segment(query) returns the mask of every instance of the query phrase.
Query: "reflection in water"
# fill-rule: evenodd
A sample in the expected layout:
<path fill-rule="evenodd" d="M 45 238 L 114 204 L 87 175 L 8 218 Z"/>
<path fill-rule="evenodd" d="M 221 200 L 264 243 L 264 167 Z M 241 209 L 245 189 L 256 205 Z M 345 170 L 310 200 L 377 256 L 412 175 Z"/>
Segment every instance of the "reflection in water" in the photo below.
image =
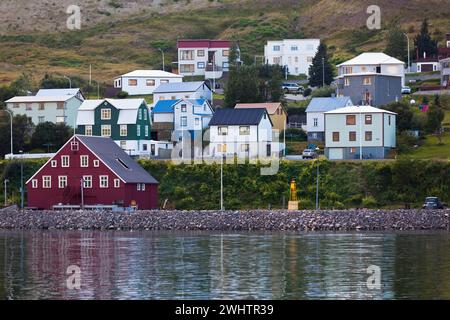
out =
<path fill-rule="evenodd" d="M 412 233 L 408 234 L 358 233 L 232 233 L 228 234 L 163 232 L 110 232 L 84 231 L 62 232 L 0 231 L 0 299 L 242 299 L 380 299 L 433 298 L 450 299 L 450 233 Z M 369 290 L 365 284 L 369 275 L 365 271 L 370 264 L 381 267 L 381 290 Z M 81 267 L 81 290 L 71 290 L 66 287 L 67 269 L 71 264 Z"/>

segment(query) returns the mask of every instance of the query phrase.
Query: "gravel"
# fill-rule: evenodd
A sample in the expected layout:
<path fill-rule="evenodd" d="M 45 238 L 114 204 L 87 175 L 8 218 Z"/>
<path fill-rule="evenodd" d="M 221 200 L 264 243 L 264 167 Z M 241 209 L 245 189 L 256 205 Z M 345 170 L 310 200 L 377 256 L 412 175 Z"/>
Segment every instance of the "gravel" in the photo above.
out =
<path fill-rule="evenodd" d="M 20 211 L 12 209 L 2 209 L 0 213 L 0 229 L 40 229 L 63 230 L 200 230 L 223 231 L 287 231 L 291 230 L 306 231 L 381 231 L 385 230 L 398 231 L 425 230 L 450 230 L 450 210 L 372 210 L 364 209 L 352 210 L 288 211 L 279 210 L 219 211 L 139 211 L 131 213 L 121 213 L 106 211 Z"/>

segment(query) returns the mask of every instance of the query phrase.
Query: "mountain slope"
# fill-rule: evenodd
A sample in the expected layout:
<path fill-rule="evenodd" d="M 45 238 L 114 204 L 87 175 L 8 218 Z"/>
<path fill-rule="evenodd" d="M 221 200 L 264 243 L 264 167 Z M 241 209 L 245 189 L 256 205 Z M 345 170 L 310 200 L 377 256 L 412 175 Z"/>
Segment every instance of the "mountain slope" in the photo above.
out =
<path fill-rule="evenodd" d="M 90 63 L 93 68 L 93 79 L 111 84 L 114 76 L 136 68 L 159 68 L 161 64 L 161 54 L 155 47 L 164 47 L 166 51 L 166 64 L 176 60 L 176 38 L 222 38 L 239 40 L 246 59 L 252 61 L 255 55 L 262 55 L 265 41 L 271 39 L 302 37 L 319 37 L 328 43 L 335 63 L 365 50 L 383 50 L 386 28 L 393 19 L 397 19 L 412 38 L 419 29 L 422 18 L 430 18 L 430 28 L 435 38 L 442 40 L 445 32 L 450 32 L 450 13 L 448 9 L 448 0 L 421 1 L 417 0 L 378 0 L 382 13 L 382 29 L 373 31 L 366 29 L 365 24 L 368 16 L 366 10 L 373 0 L 303 0 L 218 1 L 210 0 L 136 0 L 132 1 L 110 0 L 78 0 L 82 13 L 82 30 L 69 31 L 64 27 L 67 16 L 65 9 L 73 0 L 49 1 L 3 0 L 0 4 L 0 13 L 6 17 L 0 24 L 2 32 L 0 36 L 0 83 L 7 83 L 24 71 L 30 72 L 35 79 L 41 79 L 46 72 L 87 77 Z"/>

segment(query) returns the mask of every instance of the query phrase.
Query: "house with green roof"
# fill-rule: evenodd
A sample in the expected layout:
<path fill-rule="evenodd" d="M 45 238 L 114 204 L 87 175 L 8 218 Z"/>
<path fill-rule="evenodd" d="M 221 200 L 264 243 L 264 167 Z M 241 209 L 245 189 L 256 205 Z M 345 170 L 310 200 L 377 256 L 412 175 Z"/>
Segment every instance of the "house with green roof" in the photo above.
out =
<path fill-rule="evenodd" d="M 124 150 L 131 154 L 145 154 L 149 152 L 150 146 L 151 119 L 148 107 L 144 99 L 103 99 L 99 100 L 85 100 L 78 110 L 77 123 L 77 133 L 82 135 L 95 136 L 110 137 Z"/>

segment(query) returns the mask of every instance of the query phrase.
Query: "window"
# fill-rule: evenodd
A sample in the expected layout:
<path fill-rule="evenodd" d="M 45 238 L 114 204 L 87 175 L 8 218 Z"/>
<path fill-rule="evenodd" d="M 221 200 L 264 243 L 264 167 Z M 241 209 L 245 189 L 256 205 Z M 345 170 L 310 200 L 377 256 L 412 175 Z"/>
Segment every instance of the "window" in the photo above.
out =
<path fill-rule="evenodd" d="M 67 186 L 67 176 L 58 176 L 58 186 L 60 189 L 68 187 Z"/>
<path fill-rule="evenodd" d="M 88 167 L 89 165 L 89 156 L 87 155 L 81 155 L 80 158 L 80 166 L 83 167 Z"/>
<path fill-rule="evenodd" d="M 139 125 L 137 125 L 137 136 L 140 136 L 141 134 L 141 126 Z"/>
<path fill-rule="evenodd" d="M 38 110 L 45 110 L 45 104 L 43 103 L 39 103 Z"/>
<path fill-rule="evenodd" d="M 241 152 L 248 152 L 249 150 L 249 144 L 241 144 Z"/>
<path fill-rule="evenodd" d="M 137 191 L 140 191 L 141 189 L 141 185 L 139 182 L 137 185 Z"/>
<path fill-rule="evenodd" d="M 120 148 L 124 150 L 126 149 L 127 145 L 126 141 L 120 141 Z"/>
<path fill-rule="evenodd" d="M 200 119 L 199 118 L 195 118 L 195 126 L 199 126 L 200 122 Z"/>
<path fill-rule="evenodd" d="M 298 56 L 295 56 L 294 60 L 296 64 L 297 62 L 298 64 L 299 59 Z"/>
<path fill-rule="evenodd" d="M 79 149 L 79 145 L 78 141 L 74 140 L 71 143 L 71 151 L 78 151 Z"/>
<path fill-rule="evenodd" d="M 194 60 L 194 50 L 181 50 L 180 53 L 180 59 L 183 60 Z"/>
<path fill-rule="evenodd" d="M 187 105 L 186 104 L 182 104 L 181 107 L 181 112 L 185 112 L 183 113 L 187 112 Z"/>
<path fill-rule="evenodd" d="M 224 126 L 219 126 L 218 129 L 218 135 L 227 135 L 228 133 L 228 127 Z"/>
<path fill-rule="evenodd" d="M 346 77 L 345 79 L 344 77 L 344 86 L 350 86 L 350 78 Z"/>
<path fill-rule="evenodd" d="M 292 47 L 291 45 L 291 51 L 298 51 L 298 46 L 297 45 L 293 45 Z"/>
<path fill-rule="evenodd" d="M 313 57 L 309 56 L 307 58 L 307 63 L 312 63 L 313 61 Z"/>
<path fill-rule="evenodd" d="M 366 85 L 371 85 L 372 83 L 372 78 L 370 77 L 364 77 L 363 80 L 363 84 Z"/>
<path fill-rule="evenodd" d="M 45 122 L 45 117 L 43 116 L 39 116 L 38 119 L 38 123 L 40 124 Z"/>
<path fill-rule="evenodd" d="M 229 68 L 229 62 L 226 62 L 226 61 L 222 63 L 222 68 L 226 69 Z"/>
<path fill-rule="evenodd" d="M 180 72 L 183 73 L 193 73 L 195 70 L 195 65 L 193 64 L 180 64 Z"/>
<path fill-rule="evenodd" d="M 372 123 L 372 115 L 365 115 L 365 124 L 367 125 L 371 125 Z"/>
<path fill-rule="evenodd" d="M 146 86 L 155 86 L 155 80 L 153 79 L 147 79 L 146 82 Z"/>
<path fill-rule="evenodd" d="M 56 119 L 56 123 L 65 123 L 65 116 L 57 116 Z"/>
<path fill-rule="evenodd" d="M 149 128 L 146 124 L 145 129 L 145 136 L 148 137 L 149 133 Z"/>
<path fill-rule="evenodd" d="M 142 184 L 141 186 L 141 190 L 144 191 L 145 191 L 146 187 L 145 184 Z"/>
<path fill-rule="evenodd" d="M 339 142 L 339 137 L 340 139 L 339 134 L 339 132 L 333 132 L 332 134 L 332 138 L 334 142 Z"/>
<path fill-rule="evenodd" d="M 273 60 L 273 64 L 281 65 L 281 57 L 274 57 Z"/>
<path fill-rule="evenodd" d="M 356 152 L 356 148 L 355 147 L 351 147 L 349 152 L 352 154 L 355 154 Z"/>
<path fill-rule="evenodd" d="M 356 141 L 356 132 L 354 131 L 350 131 L 349 134 L 349 141 Z"/>
<path fill-rule="evenodd" d="M 95 160 L 93 161 L 94 167 L 99 167 L 99 160 Z"/>
<path fill-rule="evenodd" d="M 13 103 L 13 108 L 19 108 L 20 107 L 19 103 Z"/>
<path fill-rule="evenodd" d="M 85 135 L 90 136 L 92 136 L 93 132 L 92 130 L 92 126 L 90 125 L 86 126 L 85 127 Z"/>
<path fill-rule="evenodd" d="M 37 179 L 33 179 L 32 182 L 32 188 L 37 188 L 38 186 L 38 180 Z"/>
<path fill-rule="evenodd" d="M 138 112 L 138 119 L 141 120 L 142 120 L 143 116 L 142 113 L 142 109 L 139 109 Z"/>
<path fill-rule="evenodd" d="M 355 125 L 356 123 L 356 116 L 354 115 L 347 115 L 346 118 L 346 125 Z"/>
<path fill-rule="evenodd" d="M 86 188 L 92 188 L 92 176 L 84 176 L 82 177 L 83 181 L 83 187 Z"/>
<path fill-rule="evenodd" d="M 314 118 L 313 121 L 313 126 L 316 127 L 318 126 L 318 118 Z"/>
<path fill-rule="evenodd" d="M 43 184 L 43 188 L 47 188 L 45 189 L 51 188 L 51 176 L 43 176 L 42 179 Z"/>
<path fill-rule="evenodd" d="M 57 105 L 57 109 L 64 109 L 65 107 L 64 106 L 64 102 L 58 102 Z"/>
<path fill-rule="evenodd" d="M 100 178 L 100 188 L 108 188 L 108 178 L 110 177 L 103 175 L 101 175 Z"/>
<path fill-rule="evenodd" d="M 165 79 L 161 79 L 160 82 L 160 84 L 164 84 L 169 83 L 169 80 Z"/>
<path fill-rule="evenodd" d="M 197 56 L 200 57 L 204 57 L 205 55 L 205 50 L 197 50 Z"/>
<path fill-rule="evenodd" d="M 171 100 L 176 100 L 176 96 L 171 96 Z"/>
<path fill-rule="evenodd" d="M 218 152 L 220 152 L 225 153 L 227 150 L 227 145 L 225 144 L 219 144 L 218 147 Z"/>
<path fill-rule="evenodd" d="M 242 135 L 249 135 L 250 133 L 250 127 L 248 126 L 240 126 L 239 129 L 239 134 Z"/>
<path fill-rule="evenodd" d="M 104 137 L 110 137 L 111 135 L 111 126 L 109 125 L 102 125 L 101 128 L 101 136 Z"/>
<path fill-rule="evenodd" d="M 148 111 L 146 107 L 143 111 L 144 120 L 147 121 L 147 116 L 148 118 L 147 114 L 147 110 Z"/>
<path fill-rule="evenodd" d="M 26 109 L 27 111 L 31 111 L 32 109 L 32 104 L 30 103 L 26 103 Z"/>
<path fill-rule="evenodd" d="M 182 116 L 180 119 L 180 126 L 185 127 L 187 126 L 187 118 L 186 116 Z"/>
<path fill-rule="evenodd" d="M 137 86 L 137 79 L 128 79 L 128 86 Z"/>
<path fill-rule="evenodd" d="M 365 141 L 372 141 L 372 131 L 366 131 L 365 134 Z"/>
<path fill-rule="evenodd" d="M 361 72 L 366 72 L 367 71 L 367 67 L 366 66 L 362 66 L 361 68 Z"/>
<path fill-rule="evenodd" d="M 111 110 L 109 109 L 101 109 L 101 120 L 110 120 L 111 118 Z"/>
<path fill-rule="evenodd" d="M 388 124 L 390 127 L 391 123 L 391 117 L 389 114 L 388 119 Z"/>
<path fill-rule="evenodd" d="M 223 50 L 222 52 L 222 56 L 224 57 L 228 57 L 229 55 L 229 50 L 225 49 L 227 50 Z"/>
<path fill-rule="evenodd" d="M 306 46 L 306 50 L 310 51 L 314 50 L 314 45 L 310 44 L 307 44 Z"/>
<path fill-rule="evenodd" d="M 120 188 L 120 179 L 114 179 L 114 188 Z"/>
<path fill-rule="evenodd" d="M 61 166 L 64 167 L 69 167 L 70 163 L 69 158 L 69 156 L 62 156 L 61 159 Z"/>
<path fill-rule="evenodd" d="M 349 66 L 343 68 L 343 73 L 346 74 L 352 74 L 352 67 L 347 67 Z"/>
<path fill-rule="evenodd" d="M 57 160 L 52 160 L 51 162 L 51 166 L 52 168 L 56 168 L 57 166 Z"/>
<path fill-rule="evenodd" d="M 204 69 L 205 67 L 205 63 L 203 62 L 198 62 L 197 64 L 197 68 L 200 69 Z"/>
<path fill-rule="evenodd" d="M 282 48 L 278 45 L 274 45 L 276 46 L 273 46 L 273 51 L 280 51 L 281 49 Z"/>
<path fill-rule="evenodd" d="M 120 136 L 127 136 L 127 125 L 120 125 Z"/>

